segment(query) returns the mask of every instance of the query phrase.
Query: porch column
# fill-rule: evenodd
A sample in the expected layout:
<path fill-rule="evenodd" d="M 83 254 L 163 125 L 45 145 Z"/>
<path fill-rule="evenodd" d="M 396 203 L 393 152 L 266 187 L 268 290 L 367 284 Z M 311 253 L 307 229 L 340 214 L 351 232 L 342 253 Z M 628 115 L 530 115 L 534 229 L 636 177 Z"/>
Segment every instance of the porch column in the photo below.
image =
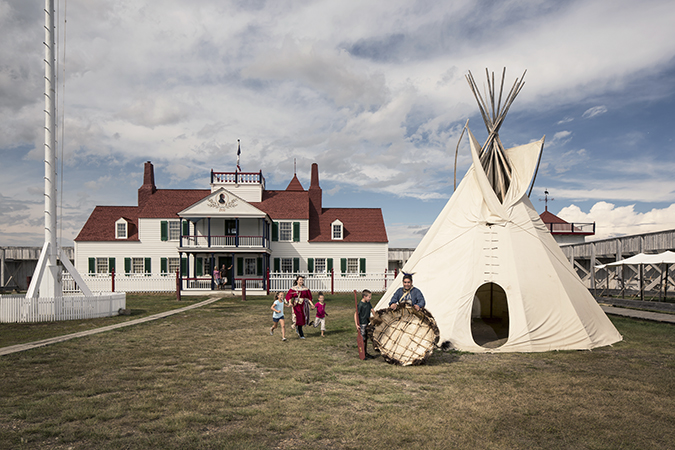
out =
<path fill-rule="evenodd" d="M 235 232 L 235 247 L 238 247 L 239 245 L 239 232 L 240 234 L 239 225 L 239 217 L 235 218 L 236 229 Z"/>
<path fill-rule="evenodd" d="M 236 269 L 236 264 L 237 262 L 235 257 L 236 253 L 231 253 L 231 259 L 232 263 L 231 265 L 231 269 L 228 274 L 231 280 L 231 290 L 234 291 L 236 287 L 235 279 Z"/>
<path fill-rule="evenodd" d="M 217 268 L 213 265 L 215 264 L 215 260 L 214 253 L 211 253 L 211 262 L 210 266 L 211 278 L 211 289 L 213 290 L 215 289 L 214 270 Z M 209 225 L 210 227 L 210 222 Z"/>
<path fill-rule="evenodd" d="M 211 245 L 211 217 L 208 217 L 207 220 L 207 230 L 208 234 L 207 241 L 207 245 L 210 249 Z"/>

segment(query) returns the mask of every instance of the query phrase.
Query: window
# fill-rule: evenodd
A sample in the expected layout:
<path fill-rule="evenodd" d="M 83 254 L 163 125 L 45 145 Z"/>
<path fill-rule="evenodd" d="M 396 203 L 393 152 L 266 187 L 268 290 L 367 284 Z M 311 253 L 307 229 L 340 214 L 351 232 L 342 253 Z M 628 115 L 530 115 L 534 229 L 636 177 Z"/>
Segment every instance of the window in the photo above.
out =
<path fill-rule="evenodd" d="M 342 240 L 343 238 L 343 224 L 339 220 L 335 220 L 331 225 L 331 234 L 332 240 Z"/>
<path fill-rule="evenodd" d="M 145 273 L 145 263 L 144 258 L 138 258 L 134 257 L 133 259 L 132 257 L 132 268 L 131 266 L 132 271 L 130 272 L 134 273 L 141 274 Z"/>
<path fill-rule="evenodd" d="M 172 257 L 174 258 L 168 258 L 168 272 L 174 274 L 176 273 L 179 268 L 180 264 L 180 259 L 176 257 Z"/>
<path fill-rule="evenodd" d="M 347 273 L 354 274 L 358 273 L 359 269 L 359 262 L 358 258 L 348 258 L 347 261 Z"/>
<path fill-rule="evenodd" d="M 128 235 L 127 228 L 127 221 L 123 218 L 121 218 L 116 221 L 115 229 L 115 233 L 116 239 L 126 239 Z"/>
<path fill-rule="evenodd" d="M 180 222 L 178 221 L 169 221 L 168 224 L 168 234 L 169 232 L 168 239 L 171 240 L 179 240 L 180 236 Z"/>
<path fill-rule="evenodd" d="M 279 241 L 284 241 L 288 242 L 292 241 L 293 235 L 292 222 L 279 222 Z"/>
<path fill-rule="evenodd" d="M 286 273 L 292 273 L 293 271 L 293 259 L 291 258 L 282 258 L 281 261 L 281 272 Z"/>
<path fill-rule="evenodd" d="M 96 258 L 96 273 L 102 274 L 106 274 L 110 273 L 109 270 L 109 259 L 107 258 Z"/>
<path fill-rule="evenodd" d="M 256 263 L 257 262 L 256 258 L 245 258 L 244 261 L 245 270 L 244 274 L 247 275 L 255 275 L 257 274 Z"/>
<path fill-rule="evenodd" d="M 326 271 L 326 259 L 324 258 L 315 258 L 314 263 L 314 272 L 317 273 L 325 273 Z"/>

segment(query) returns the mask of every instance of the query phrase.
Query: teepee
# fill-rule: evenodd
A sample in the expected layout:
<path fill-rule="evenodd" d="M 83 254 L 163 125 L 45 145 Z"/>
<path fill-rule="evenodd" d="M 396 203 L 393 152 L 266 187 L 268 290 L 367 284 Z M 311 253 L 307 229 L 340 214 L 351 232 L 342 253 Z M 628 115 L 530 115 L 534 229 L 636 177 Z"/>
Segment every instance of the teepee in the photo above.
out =
<path fill-rule="evenodd" d="M 494 74 L 491 82 L 488 76 L 488 102 L 482 100 L 470 73 L 468 78 L 489 132 L 486 144 L 481 147 L 469 129 L 468 135 L 473 162 L 460 184 L 402 270 L 413 274 L 415 286 L 424 293 L 427 309 L 434 317 L 440 332 L 440 343 L 462 351 L 481 352 L 534 352 L 554 350 L 589 349 L 618 342 L 622 338 L 576 274 L 539 217 L 526 192 L 533 178 L 545 139 L 505 150 L 498 135 L 506 113 L 522 86 L 522 79 L 515 82 L 502 108 L 502 88 L 495 106 Z M 377 305 L 376 309 L 386 308 L 395 291 L 403 284 L 400 274 Z"/>

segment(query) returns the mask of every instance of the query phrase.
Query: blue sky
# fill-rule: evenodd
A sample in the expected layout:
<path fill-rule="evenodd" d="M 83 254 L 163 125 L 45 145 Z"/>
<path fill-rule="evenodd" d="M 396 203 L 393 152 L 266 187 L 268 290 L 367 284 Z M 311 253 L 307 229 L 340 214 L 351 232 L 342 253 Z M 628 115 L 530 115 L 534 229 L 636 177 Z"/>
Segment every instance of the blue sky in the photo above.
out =
<path fill-rule="evenodd" d="M 675 9 L 673 1 L 499 1 L 221 1 L 67 0 L 67 25 L 63 27 L 64 3 L 59 7 L 59 112 L 62 118 L 63 177 L 61 227 L 62 244 L 70 245 L 95 205 L 135 205 L 144 161 L 153 161 L 158 188 L 208 188 L 209 172 L 234 170 L 237 138 L 241 140 L 243 171 L 263 171 L 270 189 L 284 189 L 293 175 L 294 159 L 301 182 L 308 188 L 311 163 L 318 162 L 325 207 L 382 207 L 392 247 L 415 247 L 453 192 L 454 150 L 466 119 L 479 141 L 488 136 L 464 76 L 470 69 L 481 86 L 488 67 L 498 77 L 505 66 L 507 87 L 526 70 L 525 86 L 508 115 L 499 135 L 507 148 L 547 137 L 532 200 L 541 213 L 544 188 L 552 194 L 548 209 L 571 222 L 596 221 L 597 238 L 673 228 L 675 221 L 675 155 L 672 134 L 675 103 Z M 0 246 L 39 245 L 43 242 L 43 0 L 0 0 L 0 191 Z M 470 163 L 466 137 L 460 145 L 458 180 L 463 176 Z"/>

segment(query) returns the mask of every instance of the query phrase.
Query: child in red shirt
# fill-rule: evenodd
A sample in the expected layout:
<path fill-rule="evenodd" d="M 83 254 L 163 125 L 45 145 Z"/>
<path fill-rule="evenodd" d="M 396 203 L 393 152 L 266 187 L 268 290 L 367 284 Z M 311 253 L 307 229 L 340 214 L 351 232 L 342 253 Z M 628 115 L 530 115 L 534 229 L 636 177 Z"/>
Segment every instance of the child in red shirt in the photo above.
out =
<path fill-rule="evenodd" d="M 320 323 L 321 327 L 321 336 L 324 337 L 325 327 L 325 318 L 327 314 L 325 310 L 325 300 L 323 292 L 319 292 L 318 297 L 318 302 L 311 307 L 316 309 L 316 315 L 315 320 L 313 326 L 316 328 Z"/>

